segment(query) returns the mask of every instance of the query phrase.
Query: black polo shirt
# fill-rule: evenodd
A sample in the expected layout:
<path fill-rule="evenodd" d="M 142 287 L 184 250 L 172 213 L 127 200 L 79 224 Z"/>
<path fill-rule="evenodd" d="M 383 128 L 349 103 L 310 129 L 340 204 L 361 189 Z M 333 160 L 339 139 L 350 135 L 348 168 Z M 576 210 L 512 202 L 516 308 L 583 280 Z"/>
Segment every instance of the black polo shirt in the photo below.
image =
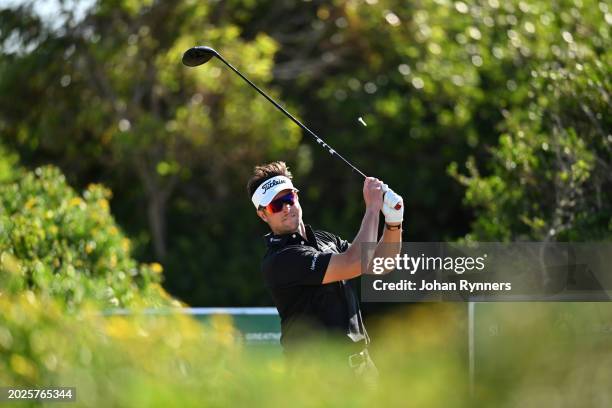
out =
<path fill-rule="evenodd" d="M 262 267 L 265 283 L 273 298 L 281 319 L 281 343 L 286 351 L 313 335 L 339 335 L 350 343 L 369 342 L 362 319 L 356 295 L 350 285 L 345 281 L 321 284 L 332 255 L 344 252 L 348 249 L 349 243 L 335 235 L 324 231 L 315 231 L 306 224 L 306 239 L 298 233 L 280 235 L 268 234 L 264 237 L 268 250 L 263 260 Z"/>

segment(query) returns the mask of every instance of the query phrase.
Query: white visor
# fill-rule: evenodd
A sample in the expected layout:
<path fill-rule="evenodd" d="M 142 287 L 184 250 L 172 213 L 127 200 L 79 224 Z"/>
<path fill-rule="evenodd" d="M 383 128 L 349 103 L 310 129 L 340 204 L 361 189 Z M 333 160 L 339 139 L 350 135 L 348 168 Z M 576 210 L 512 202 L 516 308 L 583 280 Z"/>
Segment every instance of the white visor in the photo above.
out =
<path fill-rule="evenodd" d="M 258 210 L 260 206 L 264 207 L 267 206 L 280 191 L 291 189 L 291 190 L 298 191 L 293 185 L 290 179 L 284 176 L 276 176 L 267 180 L 259 186 L 252 196 L 252 202 Z"/>

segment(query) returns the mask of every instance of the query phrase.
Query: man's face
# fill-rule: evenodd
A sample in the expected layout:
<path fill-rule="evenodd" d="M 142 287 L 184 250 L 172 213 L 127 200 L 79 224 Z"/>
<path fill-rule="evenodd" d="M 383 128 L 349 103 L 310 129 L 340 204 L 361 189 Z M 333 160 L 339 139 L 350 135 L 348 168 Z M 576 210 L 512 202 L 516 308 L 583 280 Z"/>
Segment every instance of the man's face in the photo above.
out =
<path fill-rule="evenodd" d="M 266 209 L 261 209 L 257 211 L 258 216 L 267 223 L 274 234 L 278 235 L 296 232 L 300 224 L 302 217 L 302 210 L 298 199 L 297 192 L 294 192 L 295 197 L 293 205 L 286 203 L 283 206 L 281 211 L 274 213 Z M 290 193 L 292 189 L 287 189 L 276 194 L 273 200 L 275 200 Z"/>

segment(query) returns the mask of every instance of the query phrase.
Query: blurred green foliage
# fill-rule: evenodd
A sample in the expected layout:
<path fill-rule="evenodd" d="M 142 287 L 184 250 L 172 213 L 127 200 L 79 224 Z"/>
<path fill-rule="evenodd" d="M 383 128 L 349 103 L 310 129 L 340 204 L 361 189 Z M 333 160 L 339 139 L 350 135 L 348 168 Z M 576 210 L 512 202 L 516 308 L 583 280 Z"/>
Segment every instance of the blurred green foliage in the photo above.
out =
<path fill-rule="evenodd" d="M 32 172 L 15 170 L 14 181 L 0 184 L 0 297 L 30 291 L 36 295 L 52 298 L 72 309 L 86 302 L 94 303 L 102 307 L 150 306 L 175 304 L 160 286 L 162 267 L 158 264 L 139 264 L 131 257 L 130 242 L 120 230 L 109 212 L 110 191 L 99 185 L 90 185 L 81 196 L 66 184 L 65 178 L 57 168 L 49 166 L 38 168 Z"/>
<path fill-rule="evenodd" d="M 1 111 L 0 130 L 6 145 L 19 151 L 22 160 L 28 167 L 51 162 L 59 165 L 73 184 L 84 187 L 93 181 L 102 182 L 114 191 L 113 210 L 135 242 L 140 260 L 162 262 L 168 272 L 167 288 L 193 303 L 241 304 L 260 297 L 259 302 L 267 303 L 258 273 L 252 269 L 252 258 L 260 257 L 258 245 L 245 245 L 257 223 L 244 192 L 247 176 L 256 163 L 284 156 L 299 143 L 299 129 L 271 110 L 266 100 L 254 97 L 237 76 L 228 75 L 217 66 L 188 70 L 180 62 L 182 51 L 201 41 L 196 33 L 206 32 L 206 42 L 223 49 L 224 55 L 255 81 L 264 85 L 271 80 L 272 58 L 277 46 L 265 33 L 249 41 L 241 40 L 239 28 L 214 16 L 208 4 L 187 2 L 130 3 L 98 2 L 79 23 L 69 8 L 58 10 L 65 21 L 60 31 L 35 18 L 29 6 L 3 10 L 5 23 L 23 21 L 22 25 L 4 27 L 1 33 L 15 32 L 14 42 L 25 48 L 32 46 L 31 52 L 5 52 L 0 63 Z"/>
<path fill-rule="evenodd" d="M 598 405 L 610 398 L 610 334 L 609 327 L 610 309 L 591 304 L 559 305 L 540 303 L 501 305 L 479 304 L 477 314 L 481 317 L 476 347 L 474 392 L 470 398 L 470 379 L 466 354 L 467 337 L 463 305 L 442 305 L 402 311 L 379 322 L 377 339 L 370 350 L 381 374 L 375 387 L 350 373 L 338 345 L 327 343 L 312 343 L 304 355 L 296 356 L 293 365 L 278 353 L 272 354 L 258 347 L 250 348 L 242 344 L 227 316 L 217 316 L 208 327 L 181 314 L 152 315 L 136 313 L 131 316 L 101 316 L 94 308 L 84 307 L 68 315 L 53 301 L 42 299 L 27 291 L 18 295 L 0 298 L 0 382 L 16 387 L 37 388 L 50 384 L 76 387 L 76 406 L 222 407 L 240 405 L 281 406 L 290 398 L 292 406 L 372 406 L 444 406 L 463 407 L 569 405 Z M 31 406 L 51 406 L 55 403 L 32 403 Z M 526 318 L 517 320 L 517 313 Z"/>
<path fill-rule="evenodd" d="M 555 5 L 561 12 L 557 15 L 539 6 L 521 2 L 515 26 L 507 31 L 508 40 L 520 54 L 512 57 L 515 64 L 519 64 L 520 81 L 508 79 L 507 86 L 516 101 L 502 108 L 503 119 L 498 125 L 499 133 L 496 145 L 490 147 L 488 160 L 480 163 L 471 156 L 466 163 L 468 176 L 459 175 L 456 164 L 449 166 L 450 171 L 466 188 L 465 203 L 478 209 L 468 240 L 507 240 L 526 239 L 572 241 L 607 240 L 612 237 L 612 198 L 610 194 L 612 184 L 612 117 L 610 109 L 612 60 L 609 28 L 612 15 L 605 3 L 567 1 Z"/>
<path fill-rule="evenodd" d="M 598 0 L 427 1 L 389 0 L 320 2 L 316 1 L 132 2 L 99 0 L 80 17 L 69 5 L 59 6 L 54 25 L 36 16 L 28 2 L 0 10 L 0 132 L 7 154 L 16 154 L 28 169 L 51 163 L 61 168 L 71 184 L 81 189 L 93 182 L 105 184 L 113 191 L 112 212 L 133 241 L 137 259 L 162 263 L 166 272 L 165 289 L 193 305 L 266 305 L 272 303 L 261 282 L 258 263 L 265 249 L 258 237 L 266 232 L 243 191 L 253 164 L 284 158 L 294 170 L 308 223 L 352 239 L 362 216 L 361 181 L 308 138 L 303 141 L 298 129 L 217 60 L 194 69 L 180 65 L 181 53 L 195 44 L 208 44 L 221 51 L 225 58 L 284 104 L 330 144 L 367 173 L 383 179 L 406 199 L 406 241 L 471 240 L 609 240 L 612 230 L 610 88 L 610 5 Z"/>
<path fill-rule="evenodd" d="M 313 345 L 295 369 L 277 355 L 245 349 L 228 318 L 220 317 L 208 328 L 183 315 L 103 316 L 105 307 L 179 306 L 160 286 L 164 270 L 165 289 L 193 305 L 269 305 L 258 271 L 264 245 L 257 237 L 265 232 L 243 190 L 253 164 L 284 158 L 292 167 L 302 194 L 306 221 L 351 239 L 362 215 L 361 181 L 316 145 L 216 60 L 194 70 L 180 65 L 181 52 L 196 44 L 212 45 L 256 83 L 281 100 L 336 149 L 369 174 L 380 177 L 406 198 L 406 240 L 606 240 L 612 233 L 612 134 L 610 96 L 612 6 L 600 0 L 510 0 L 436 1 L 388 0 L 295 1 L 151 2 L 97 0 L 81 16 L 69 2 L 59 2 L 55 18 L 39 18 L 33 2 L 12 3 L 0 11 L 0 383 L 26 387 L 54 384 L 77 387 L 79 406 L 179 406 L 282 405 L 291 394 L 294 406 L 341 405 L 494 406 L 591 405 L 610 400 L 610 317 L 605 308 L 590 305 L 498 304 L 478 322 L 474 395 L 469 399 L 466 320 L 462 304 L 412 308 L 371 326 L 376 338 L 371 351 L 383 375 L 377 388 L 368 388 L 348 374 L 335 345 Z"/>

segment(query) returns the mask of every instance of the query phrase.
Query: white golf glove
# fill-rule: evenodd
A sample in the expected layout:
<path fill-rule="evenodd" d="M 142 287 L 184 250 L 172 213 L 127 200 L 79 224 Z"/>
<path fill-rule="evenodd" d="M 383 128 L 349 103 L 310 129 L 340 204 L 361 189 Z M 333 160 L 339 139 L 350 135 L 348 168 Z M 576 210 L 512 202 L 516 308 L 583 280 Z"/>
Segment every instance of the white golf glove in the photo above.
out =
<path fill-rule="evenodd" d="M 383 185 L 384 197 L 382 211 L 385 217 L 385 223 L 399 223 L 403 221 L 404 206 L 402 197 L 397 194 L 392 190 L 385 184 Z"/>

